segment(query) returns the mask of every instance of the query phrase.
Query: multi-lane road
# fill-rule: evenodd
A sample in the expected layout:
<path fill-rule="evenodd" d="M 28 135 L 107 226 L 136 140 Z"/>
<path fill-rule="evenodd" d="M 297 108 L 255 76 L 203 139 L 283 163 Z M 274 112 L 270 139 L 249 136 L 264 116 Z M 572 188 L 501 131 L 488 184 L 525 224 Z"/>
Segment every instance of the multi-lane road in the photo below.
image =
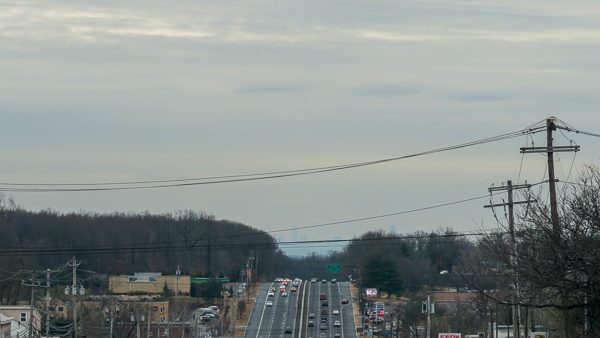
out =
<path fill-rule="evenodd" d="M 348 283 L 344 282 L 335 283 L 318 281 L 316 282 L 302 281 L 295 292 L 291 292 L 291 283 L 285 287 L 286 296 L 280 291 L 281 284 L 277 282 L 263 284 L 260 289 L 246 330 L 245 338 L 356 338 L 356 333 L 352 308 L 352 299 Z M 342 304 L 342 299 L 347 299 L 349 304 Z M 269 296 L 269 291 L 273 289 L 276 291 Z"/>

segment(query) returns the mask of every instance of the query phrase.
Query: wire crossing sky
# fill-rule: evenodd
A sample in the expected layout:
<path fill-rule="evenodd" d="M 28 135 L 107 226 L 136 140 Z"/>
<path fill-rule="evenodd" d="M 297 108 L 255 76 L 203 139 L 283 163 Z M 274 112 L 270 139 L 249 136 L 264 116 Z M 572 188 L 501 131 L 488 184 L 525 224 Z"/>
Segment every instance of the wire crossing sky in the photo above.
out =
<path fill-rule="evenodd" d="M 554 134 L 557 145 L 580 144 L 581 152 L 557 156 L 556 177 L 573 182 L 584 166 L 599 161 L 600 99 L 596 90 L 600 75 L 600 3 L 587 0 L 563 2 L 533 1 L 401 1 L 397 2 L 327 1 L 280 2 L 276 1 L 181 2 L 174 4 L 157 1 L 100 2 L 42 1 L 0 2 L 0 155 L 0 190 L 26 209 L 65 212 L 140 212 L 165 213 L 188 209 L 214 214 L 218 218 L 241 222 L 266 231 L 385 214 L 392 210 L 408 210 L 485 194 L 487 187 L 507 180 L 537 182 L 545 180 L 544 155 L 519 155 L 519 148 L 545 145 L 543 132 L 453 149 L 443 147 L 522 130 L 529 124 L 555 115 L 570 128 Z M 300 241 L 350 237 L 375 229 L 409 233 L 449 226 L 459 231 L 495 223 L 494 217 L 475 200 L 451 207 L 355 222 L 346 226 L 300 229 L 276 234 L 280 241 Z M 421 157 L 423 149 L 443 151 Z"/>

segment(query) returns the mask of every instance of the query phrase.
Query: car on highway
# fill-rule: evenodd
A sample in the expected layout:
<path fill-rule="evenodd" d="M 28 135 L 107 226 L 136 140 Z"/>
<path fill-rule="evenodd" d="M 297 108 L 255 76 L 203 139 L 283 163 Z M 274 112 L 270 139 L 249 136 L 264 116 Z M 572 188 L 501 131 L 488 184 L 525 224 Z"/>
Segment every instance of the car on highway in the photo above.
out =
<path fill-rule="evenodd" d="M 340 313 L 341 312 L 337 309 L 333 309 L 335 310 L 332 310 L 332 314 L 335 315 L 339 315 Z"/>
<path fill-rule="evenodd" d="M 341 326 L 341 322 L 339 320 L 335 320 L 333 325 L 335 326 L 333 327 L 339 327 Z"/>
<path fill-rule="evenodd" d="M 337 280 L 336 279 L 332 279 L 331 282 L 333 284 L 337 283 Z"/>
<path fill-rule="evenodd" d="M 321 316 L 320 319 L 322 321 L 327 321 L 327 316 Z"/>
<path fill-rule="evenodd" d="M 267 301 L 266 304 L 266 306 L 270 306 L 268 307 L 273 306 L 273 302 L 271 301 Z"/>
<path fill-rule="evenodd" d="M 341 300 L 341 304 L 348 304 L 349 303 L 348 299 L 344 298 Z"/>
<path fill-rule="evenodd" d="M 313 277 L 312 279 L 311 277 L 311 283 L 316 283 L 317 282 L 317 278 Z"/>
<path fill-rule="evenodd" d="M 326 334 L 324 333 L 320 333 L 319 336 L 319 338 L 326 338 Z"/>
<path fill-rule="evenodd" d="M 315 318 L 315 314 L 314 313 L 310 313 L 308 316 L 309 319 L 314 319 Z"/>
<path fill-rule="evenodd" d="M 297 288 L 296 287 L 292 287 L 290 290 L 290 292 L 297 292 Z"/>
<path fill-rule="evenodd" d="M 310 327 L 314 327 L 314 321 L 310 320 L 309 322 L 308 320 L 308 325 L 306 326 Z"/>
<path fill-rule="evenodd" d="M 268 297 L 274 297 L 275 293 L 274 295 L 274 292 L 269 292 L 268 295 Z"/>
<path fill-rule="evenodd" d="M 320 330 L 328 330 L 328 326 L 327 324 L 322 322 L 321 324 L 320 322 L 319 329 Z"/>
<path fill-rule="evenodd" d="M 283 297 L 287 297 L 288 295 L 288 293 L 284 291 L 284 292 L 281 293 L 282 298 Z"/>
<path fill-rule="evenodd" d="M 328 302 L 327 301 L 323 301 L 322 303 L 321 301 L 321 306 L 324 307 L 328 306 Z"/>
<path fill-rule="evenodd" d="M 285 332 L 287 334 L 291 334 L 292 332 L 292 331 L 291 327 L 287 326 L 289 327 L 286 327 Z"/>
<path fill-rule="evenodd" d="M 339 333 L 336 333 L 334 336 L 334 338 L 340 338 L 341 337 Z"/>
<path fill-rule="evenodd" d="M 327 298 L 327 297 L 325 293 L 321 293 L 320 296 L 320 300 L 326 300 Z"/>
<path fill-rule="evenodd" d="M 384 322 L 384 318 L 380 316 L 375 316 L 372 320 L 373 323 L 382 323 Z"/>
<path fill-rule="evenodd" d="M 327 280 L 326 279 L 322 279 L 321 283 L 322 282 L 323 283 L 327 283 Z"/>
<path fill-rule="evenodd" d="M 277 282 L 278 283 L 283 281 L 283 278 L 278 278 L 280 277 L 276 278 L 275 277 L 274 282 Z"/>
<path fill-rule="evenodd" d="M 328 314 L 328 310 L 327 309 L 323 309 L 322 311 L 321 309 L 321 315 L 327 315 Z"/>

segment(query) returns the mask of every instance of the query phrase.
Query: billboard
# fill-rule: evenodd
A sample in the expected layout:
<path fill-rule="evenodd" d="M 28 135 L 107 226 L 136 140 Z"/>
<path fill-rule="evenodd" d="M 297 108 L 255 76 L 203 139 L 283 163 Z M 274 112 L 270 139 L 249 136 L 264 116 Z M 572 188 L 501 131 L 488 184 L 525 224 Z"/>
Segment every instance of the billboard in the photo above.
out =
<path fill-rule="evenodd" d="M 378 293 L 378 290 L 375 288 L 365 288 L 365 296 L 368 297 L 377 297 Z"/>
<path fill-rule="evenodd" d="M 438 336 L 438 338 L 462 338 L 461 335 L 461 333 L 439 333 Z"/>

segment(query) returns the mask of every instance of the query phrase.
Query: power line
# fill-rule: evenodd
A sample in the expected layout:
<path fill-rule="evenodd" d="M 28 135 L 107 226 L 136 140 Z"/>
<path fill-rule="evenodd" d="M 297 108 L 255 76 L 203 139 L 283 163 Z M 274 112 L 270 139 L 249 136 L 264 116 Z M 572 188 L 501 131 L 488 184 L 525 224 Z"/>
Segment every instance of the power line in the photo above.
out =
<path fill-rule="evenodd" d="M 259 236 L 267 234 L 271 234 L 290 231 L 324 227 L 330 226 L 384 218 L 423 211 L 449 206 L 477 200 L 489 197 L 491 195 L 479 195 L 481 196 L 471 197 L 455 201 L 443 203 L 417 208 L 395 212 L 371 216 L 362 217 L 338 221 L 309 225 L 284 228 L 274 230 L 240 234 L 235 234 L 211 237 L 212 240 L 221 239 L 227 239 L 243 237 Z M 172 241 L 142 242 L 126 244 L 132 247 L 140 247 L 149 245 L 170 244 L 184 243 L 184 240 Z M 16 249 L 18 248 L 30 250 L 39 249 L 53 249 L 56 247 L 47 247 L 34 246 L 26 247 L 21 246 L 17 247 L 5 247 L 5 249 Z M 104 245 L 97 246 L 87 246 L 87 248 L 93 249 L 97 248 L 101 249 L 107 247 Z M 532 186 L 538 185 L 547 182 L 545 181 L 532 184 L 530 185 Z M 275 241 L 273 244 L 277 244 Z"/>
<path fill-rule="evenodd" d="M 285 241 L 276 243 L 270 242 L 225 243 L 219 244 L 211 244 L 212 247 L 227 248 L 236 247 L 256 247 L 265 245 L 270 246 L 279 245 L 308 244 L 336 243 L 359 242 L 387 241 L 398 240 L 442 238 L 452 238 L 476 236 L 485 236 L 486 232 L 459 232 L 440 234 L 403 235 L 373 238 L 330 239 L 316 240 L 290 241 Z M 192 249 L 201 249 L 207 247 L 207 245 L 196 245 L 187 248 L 184 244 L 179 246 L 119 246 L 99 248 L 74 248 L 32 249 L 26 249 L 8 250 L 4 249 L 0 250 L 0 256 L 21 256 L 44 255 L 64 255 L 74 253 L 115 253 L 135 251 L 152 251 Z"/>
<path fill-rule="evenodd" d="M 234 175 L 166 180 L 133 181 L 113 182 L 66 183 L 33 183 L 11 182 L 2 182 L 0 191 L 15 192 L 81 192 L 104 191 L 150 189 L 216 184 L 263 180 L 330 172 L 374 165 L 443 152 L 494 142 L 536 133 L 546 128 L 539 126 L 464 143 L 411 154 L 369 161 L 321 167 L 281 171 Z M 65 188 L 43 188 L 47 186 L 61 186 Z M 33 187 L 35 188 L 22 188 L 23 186 Z"/>

